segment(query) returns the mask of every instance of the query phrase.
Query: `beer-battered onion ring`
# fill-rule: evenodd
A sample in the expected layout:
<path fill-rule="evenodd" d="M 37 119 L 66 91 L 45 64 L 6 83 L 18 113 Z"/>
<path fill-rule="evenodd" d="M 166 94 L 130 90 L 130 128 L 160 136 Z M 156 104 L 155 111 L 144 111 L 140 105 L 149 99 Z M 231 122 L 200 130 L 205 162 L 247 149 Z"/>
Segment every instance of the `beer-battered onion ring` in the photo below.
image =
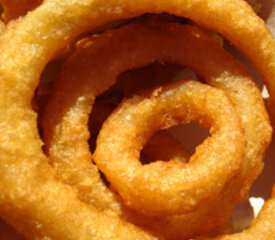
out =
<path fill-rule="evenodd" d="M 198 238 L 198 240 L 245 240 L 266 239 L 271 240 L 275 239 L 275 187 L 273 187 L 273 191 L 271 199 L 268 200 L 264 205 L 262 209 L 256 219 L 252 222 L 250 227 L 242 232 L 240 233 L 233 234 L 229 235 L 223 235 L 216 237 L 212 238 L 208 238 L 204 237 Z"/>
<path fill-rule="evenodd" d="M 205 201 L 220 192 L 225 183 L 236 173 L 242 160 L 245 143 L 242 134 L 239 118 L 234 115 L 234 109 L 227 99 L 223 101 L 224 95 L 216 93 L 196 82 L 189 82 L 185 84 L 178 83 L 171 86 L 157 89 L 150 98 L 142 101 L 135 97 L 123 103 L 104 123 L 97 140 L 97 145 L 93 159 L 127 204 L 142 213 L 156 215 L 176 213 L 192 209 L 198 203 Z M 191 121 L 199 121 L 204 125 L 211 128 L 212 136 L 199 146 L 186 165 L 174 160 L 167 162 L 159 161 L 143 166 L 139 161 L 139 153 L 149 138 L 157 131 L 174 125 L 187 123 Z M 212 187 L 217 183 L 215 179 L 219 179 L 219 186 Z"/>
<path fill-rule="evenodd" d="M 19 17 L 20 17 L 24 16 L 27 12 L 32 10 L 41 4 L 42 0 L 0 0 L 0 4 L 3 6 L 4 12 L 2 16 L 5 22 L 8 22 Z"/>
<path fill-rule="evenodd" d="M 36 127 L 36 117 L 31 108 L 30 104 L 33 93 L 38 81 L 39 75 L 46 63 L 54 56 L 57 51 L 63 47 L 72 39 L 81 32 L 99 25 L 108 21 L 124 17 L 131 17 L 146 12 L 160 12 L 164 11 L 188 17 L 222 33 L 246 53 L 260 71 L 268 85 L 273 99 L 275 83 L 271 81 L 274 75 L 274 40 L 262 21 L 258 18 L 247 5 L 240 1 L 227 0 L 220 2 L 211 0 L 189 1 L 181 4 L 177 1 L 153 1 L 139 2 L 133 1 L 117 2 L 93 1 L 89 0 L 73 1 L 66 0 L 62 1 L 53 0 L 44 2 L 41 7 L 30 13 L 24 18 L 9 26 L 7 30 L 0 38 L 0 96 L 1 100 L 0 107 L 2 114 L 0 119 L 1 169 L 5 174 L 1 174 L 1 215 L 16 227 L 19 218 L 29 212 L 28 223 L 22 224 L 21 231 L 28 232 L 27 225 L 33 226 L 33 232 L 40 233 L 46 232 L 53 237 L 54 233 L 60 232 L 60 240 L 65 235 L 72 237 L 76 236 L 76 232 L 81 233 L 76 229 L 81 229 L 82 239 L 87 231 L 83 231 L 83 224 L 78 224 L 69 228 L 66 235 L 62 224 L 67 221 L 73 223 L 73 207 L 79 205 L 78 213 L 79 221 L 89 226 L 90 221 L 86 221 L 83 206 L 73 197 L 68 197 L 72 202 L 66 204 L 69 199 L 65 198 L 66 202 L 62 204 L 61 208 L 67 211 L 62 220 L 56 217 L 55 211 L 50 207 L 56 205 L 56 199 L 52 197 L 55 191 L 61 196 L 71 195 L 71 190 L 62 184 L 44 180 L 53 178 L 54 174 L 50 170 L 44 172 L 43 169 L 47 169 L 46 160 L 41 150 L 41 144 Z M 42 202 L 32 197 L 34 192 L 41 192 Z M 37 187 L 33 186 L 31 175 L 35 176 Z M 37 215 L 43 207 L 44 216 Z M 9 188 L 5 187 L 5 183 L 13 183 Z M 43 223 L 38 230 L 37 222 Z M 44 166 L 38 169 L 34 167 L 39 165 Z M 17 216 L 16 220 L 11 216 Z M 15 168 L 14 162 L 18 163 Z M 15 172 L 19 173 L 14 177 Z M 13 214 L 8 214 L 9 210 Z"/>
<path fill-rule="evenodd" d="M 58 136 L 59 127 L 69 128 L 74 125 L 73 119 L 81 112 L 81 116 L 88 118 L 93 101 L 88 99 L 100 93 L 114 83 L 118 74 L 132 67 L 136 67 L 147 64 L 153 61 L 172 61 L 192 68 L 209 83 L 224 90 L 235 104 L 242 117 L 246 136 L 249 142 L 247 152 L 246 167 L 235 182 L 229 189 L 235 188 L 240 189 L 236 193 L 235 200 L 229 200 L 231 205 L 246 196 L 251 184 L 262 170 L 262 158 L 270 139 L 271 131 L 267 115 L 258 89 L 245 68 L 224 51 L 218 44 L 213 42 L 208 36 L 195 27 L 183 26 L 176 24 L 169 25 L 163 23 L 159 25 L 142 23 L 144 25 L 134 24 L 110 31 L 89 40 L 83 41 L 78 50 L 65 64 L 59 78 L 56 83 L 55 90 L 49 105 L 47 114 L 43 117 L 45 129 L 46 142 L 51 143 L 54 151 L 56 145 L 60 145 L 65 154 L 72 151 L 66 151 L 67 142 L 70 142 L 72 146 L 79 144 L 79 137 L 74 145 L 72 141 L 72 136 L 67 134 L 67 140 Z M 86 122 L 82 126 L 78 125 L 78 136 L 87 131 Z M 69 110 L 70 109 L 72 117 L 67 117 Z M 74 148 L 74 153 L 78 153 L 78 148 Z M 131 56 L 139 56 L 139 58 L 131 58 Z M 104 68 L 104 66 L 112 66 L 112 68 Z M 125 38 L 125 44 L 120 40 Z M 59 149 L 56 154 L 61 154 Z M 228 189 L 228 194 L 233 195 Z M 107 44 L 112 41 L 112 45 Z M 110 54 L 101 54 L 106 52 Z M 59 139 L 62 144 L 58 143 Z M 86 98 L 86 102 L 82 102 Z"/>

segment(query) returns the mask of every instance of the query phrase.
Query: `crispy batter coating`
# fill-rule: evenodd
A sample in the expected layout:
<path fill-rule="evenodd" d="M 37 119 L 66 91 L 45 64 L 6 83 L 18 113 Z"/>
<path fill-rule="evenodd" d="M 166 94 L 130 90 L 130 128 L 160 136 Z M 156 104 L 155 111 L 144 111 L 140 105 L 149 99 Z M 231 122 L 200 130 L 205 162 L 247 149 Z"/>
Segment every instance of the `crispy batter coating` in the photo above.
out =
<path fill-rule="evenodd" d="M 47 165 L 47 160 L 41 150 L 41 142 L 36 127 L 36 116 L 31 109 L 30 103 L 42 69 L 52 56 L 68 42 L 81 32 L 111 20 L 135 16 L 147 11 L 154 12 L 166 11 L 180 15 L 184 15 L 222 33 L 245 52 L 262 74 L 268 86 L 274 103 L 274 96 L 275 84 L 273 80 L 275 68 L 274 59 L 274 40 L 262 21 L 258 19 L 249 7 L 241 1 L 225 0 L 221 1 L 205 0 L 181 2 L 177 1 L 148 1 L 95 1 L 89 0 L 71 1 L 45 0 L 41 7 L 32 12 L 22 19 L 9 25 L 8 29 L 0 37 L 0 111 L 3 113 L 0 118 L 0 126 L 1 179 L 0 183 L 1 193 L 0 197 L 1 215 L 3 217 L 27 235 L 42 236 L 63 239 L 93 239 L 97 238 L 106 239 L 112 239 L 102 227 L 107 221 L 110 226 L 113 222 L 116 227 L 110 228 L 122 239 L 128 239 L 132 236 L 128 228 L 122 228 L 119 221 L 114 220 L 110 221 L 96 212 L 84 206 L 76 197 L 71 188 L 57 181 L 53 172 Z M 138 231 L 140 235 L 136 233 L 135 238 L 144 237 L 143 233 L 135 228 L 130 227 L 134 232 Z M 25 221 L 18 221 L 24 217 Z"/>

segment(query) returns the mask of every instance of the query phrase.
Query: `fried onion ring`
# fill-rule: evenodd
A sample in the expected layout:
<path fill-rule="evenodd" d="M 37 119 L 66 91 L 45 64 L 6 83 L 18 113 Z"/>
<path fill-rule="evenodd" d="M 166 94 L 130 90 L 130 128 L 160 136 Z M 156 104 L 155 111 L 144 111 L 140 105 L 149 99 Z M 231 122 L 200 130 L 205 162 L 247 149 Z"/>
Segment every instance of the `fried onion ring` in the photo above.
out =
<path fill-rule="evenodd" d="M 161 61 L 174 61 L 193 68 L 211 84 L 221 88 L 227 92 L 231 99 L 236 105 L 244 120 L 247 138 L 249 138 L 249 148 L 247 152 L 251 155 L 251 160 L 247 160 L 253 174 L 246 168 L 245 178 L 251 178 L 243 186 L 248 186 L 254 181 L 256 174 L 260 173 L 262 166 L 262 156 L 270 139 L 270 128 L 267 115 L 262 102 L 260 93 L 246 70 L 218 46 L 208 39 L 204 33 L 193 27 L 174 25 L 144 26 L 137 25 L 131 26 L 127 26 L 123 28 L 109 32 L 102 36 L 97 36 L 93 39 L 91 44 L 87 40 L 86 46 L 82 41 L 82 46 L 70 59 L 64 66 L 61 76 L 56 85 L 55 94 L 53 94 L 53 104 L 48 105 L 49 113 L 44 118 L 46 122 L 44 125 L 47 126 L 45 133 L 52 139 L 54 126 L 69 126 L 73 124 L 62 123 L 62 114 L 69 109 L 75 110 L 80 109 L 75 102 L 78 96 L 94 96 L 110 86 L 115 82 L 115 77 L 121 72 L 120 68 L 125 70 L 129 68 L 146 64 L 150 61 L 160 60 Z M 150 60 L 146 60 L 145 57 L 141 58 L 143 62 L 138 64 L 134 62 L 134 66 L 128 59 L 128 55 L 140 56 L 143 51 L 143 56 L 147 56 Z M 100 65 L 100 62 L 105 65 L 107 60 L 111 67 L 115 61 L 118 67 L 102 72 L 100 67 L 90 67 Z M 86 106 L 82 105 L 85 110 L 80 111 L 88 117 L 93 101 L 87 100 Z M 134 35 L 147 37 L 144 39 L 140 37 L 130 46 L 130 40 L 124 45 L 119 39 L 132 39 Z M 127 62 L 127 65 L 118 63 L 115 51 L 128 60 L 120 62 Z M 117 43 L 115 48 L 109 49 L 107 48 L 109 40 Z M 191 60 L 195 54 L 201 58 L 193 62 Z M 77 129 L 82 133 L 87 131 L 84 123 L 82 129 Z M 102 51 L 108 52 L 113 55 L 101 55 Z M 220 62 L 224 63 L 229 62 L 224 66 L 218 66 Z M 197 70 L 196 66 L 206 66 Z M 246 96 L 244 101 L 240 92 Z M 160 50 L 157 46 L 162 45 L 164 47 Z M 246 118 L 253 119 L 252 121 L 245 121 Z M 208 61 L 210 55 L 213 62 Z M 102 82 L 99 88 L 97 82 Z M 206 47 L 210 52 L 205 52 Z M 134 48 L 137 53 L 132 53 Z M 213 65 L 218 67 L 214 70 Z M 76 111 L 71 113 L 75 116 Z M 70 116 L 65 119 L 72 119 Z M 167 35 L 172 37 L 167 39 Z M 174 50 L 171 46 L 176 46 Z M 99 72 L 94 71 L 99 68 Z M 243 194 L 248 191 L 243 190 Z M 259 147 L 254 148 L 255 145 Z"/>
<path fill-rule="evenodd" d="M 149 99 L 141 100 L 133 98 L 123 103 L 104 123 L 97 140 L 97 145 L 94 155 L 94 160 L 105 175 L 129 206 L 132 206 L 140 212 L 148 214 L 148 206 L 154 214 L 166 214 L 177 213 L 187 209 L 190 204 L 191 208 L 202 199 L 210 198 L 217 189 L 212 190 L 212 183 L 216 184 L 215 177 L 219 178 L 219 184 L 221 188 L 236 173 L 243 155 L 245 141 L 243 139 L 238 117 L 234 116 L 234 108 L 230 109 L 230 103 L 222 99 L 223 95 L 202 86 L 197 82 L 189 82 L 185 84 L 178 84 L 157 89 Z M 187 165 L 172 160 L 166 163 L 159 161 L 142 166 L 139 161 L 139 152 L 150 136 L 160 129 L 164 129 L 177 124 L 184 124 L 191 121 L 200 121 L 203 126 L 211 127 L 212 136 L 199 146 Z M 227 143 L 232 147 L 227 149 Z M 207 191 L 203 188 L 207 185 Z M 226 150 L 222 148 L 226 145 Z M 200 181 L 201 177 L 205 181 Z"/>
<path fill-rule="evenodd" d="M 172 12 L 189 16 L 207 25 L 218 24 L 217 28 L 235 42 L 240 48 L 244 47 L 246 54 L 251 49 L 250 59 L 254 59 L 265 79 L 274 79 L 274 41 L 265 27 L 245 4 L 240 1 L 224 1 L 219 3 L 211 1 L 191 1 L 187 4 L 178 5 L 178 2 L 170 1 L 160 1 L 157 6 L 154 1 L 146 1 L 145 5 L 129 1 L 117 6 L 113 1 L 111 6 L 109 2 L 90 1 L 86 0 L 77 2 L 65 1 L 60 5 L 61 1 L 45 1 L 42 6 L 12 26 L 1 36 L 0 58 L 1 78 L 1 111 L 6 113 L 1 116 L 1 168 L 6 174 L 1 176 L 1 183 L 14 182 L 16 187 L 7 189 L 1 184 L 1 204 L 13 206 L 14 215 L 22 215 L 26 208 L 31 209 L 33 201 L 32 194 L 27 194 L 30 184 L 22 184 L 33 181 L 27 177 L 34 174 L 37 181 L 41 175 L 34 167 L 46 161 L 40 148 L 41 144 L 36 128 L 36 118 L 31 109 L 30 102 L 41 71 L 46 62 L 71 39 L 82 31 L 112 19 L 123 17 L 130 17 L 141 13 L 153 7 L 152 11 L 157 12 L 165 10 Z M 15 179 L 9 169 L 14 165 L 10 162 L 18 157 L 21 159 L 20 164 L 26 171 Z M 25 193 L 24 198 L 28 204 L 23 207 L 16 200 L 20 195 L 18 189 Z M 44 194 L 45 199 L 50 200 L 45 208 L 50 213 L 51 195 Z M 39 218 L 32 210 L 31 217 L 32 221 L 39 219 L 46 221 L 43 217 Z M 274 98 L 274 84 L 269 80 L 265 80 L 269 82 L 271 94 Z M 44 189 L 46 184 L 43 180 L 37 188 Z M 60 185 L 59 193 L 66 192 L 64 185 Z M 235 20 L 236 13 L 241 15 L 242 21 Z M 256 23 L 254 27 L 248 28 L 247 23 Z M 50 171 L 43 175 L 49 177 L 54 175 Z M 250 44 L 242 45 L 242 42 L 248 42 L 251 40 Z M 6 219 L 11 218 L 10 214 L 6 214 Z M 16 220 L 13 220 L 13 225 L 16 225 Z M 230 18 L 224 18 L 225 14 Z M 76 24 L 67 24 L 72 22 Z M 200 2 L 201 6 L 197 7 Z M 98 18 L 99 14 L 102 18 Z"/>
<path fill-rule="evenodd" d="M 73 102 L 62 99 L 65 93 L 70 99 L 74 98 L 72 94 L 83 96 L 80 89 L 84 88 L 88 95 L 96 79 L 100 82 L 104 80 L 114 81 L 115 74 L 106 72 L 104 68 L 93 68 L 93 61 L 99 64 L 99 55 L 92 55 L 105 48 L 105 52 L 112 52 L 114 60 L 108 55 L 108 59 L 102 59 L 102 62 L 110 61 L 109 66 L 113 65 L 112 61 L 119 63 L 114 52 L 117 51 L 120 55 L 123 51 L 118 47 L 121 43 L 120 39 L 133 39 L 133 36 L 146 36 L 145 40 L 140 39 L 140 45 L 143 50 L 145 41 L 148 45 L 148 51 L 144 50 L 146 55 L 159 45 L 153 41 L 155 41 L 163 36 L 162 51 L 169 46 L 182 46 L 182 50 L 178 49 L 174 52 L 167 49 L 166 54 L 179 57 L 175 61 L 186 65 L 194 69 L 210 83 L 225 90 L 236 105 L 242 117 L 245 129 L 246 136 L 249 141 L 247 152 L 246 168 L 227 186 L 218 199 L 211 203 L 200 208 L 195 212 L 189 214 L 156 220 L 157 219 L 144 219 L 144 217 L 130 216 L 130 220 L 140 225 L 150 226 L 157 231 L 161 232 L 170 239 L 177 239 L 178 236 L 187 237 L 205 233 L 212 229 L 218 224 L 224 222 L 229 216 L 236 203 L 246 196 L 251 184 L 261 171 L 262 167 L 262 157 L 270 139 L 271 131 L 268 120 L 262 101 L 260 92 L 244 67 L 237 62 L 229 55 L 225 53 L 218 43 L 212 43 L 208 36 L 194 27 L 176 25 L 148 26 L 138 24 L 133 27 L 127 26 L 121 29 L 106 33 L 106 42 L 112 41 L 114 48 L 110 49 L 106 48 L 108 44 L 104 44 L 104 40 L 105 36 L 98 36 L 94 39 L 91 38 L 92 44 L 87 43 L 86 48 L 84 43 L 65 65 L 62 74 L 63 80 L 56 83 L 60 88 L 61 95 L 49 108 L 48 118 L 54 122 L 46 124 L 49 128 L 55 128 L 55 126 L 69 126 L 72 124 L 65 124 L 60 118 L 50 117 L 63 112 L 67 109 L 77 109 L 77 105 Z M 132 40 L 127 41 L 128 48 L 124 49 L 125 53 L 131 54 L 133 49 L 137 49 L 136 43 L 130 44 Z M 94 76 L 94 69 L 103 69 L 95 77 L 88 80 L 87 76 Z M 200 56 L 195 63 L 189 62 L 193 55 Z M 179 44 L 167 42 L 166 35 L 171 36 L 172 42 L 177 40 Z M 216 73 L 214 71 L 209 75 L 208 69 L 214 70 L 212 66 L 217 66 Z M 70 82 L 74 82 L 74 78 L 78 80 L 77 84 L 72 87 Z M 206 69 L 196 69 L 198 66 L 206 66 Z M 84 123 L 81 133 L 87 131 Z M 92 102 L 89 102 L 86 110 L 91 108 Z M 196 224 L 189 225 L 186 223 L 196 221 Z M 227 63 L 226 65 L 218 67 L 221 63 Z M 165 33 L 159 34 L 162 31 L 168 31 Z M 122 62 L 129 63 L 128 59 Z M 113 44 L 117 41 L 120 44 Z M 227 206 L 226 211 L 223 205 Z M 148 39 L 150 35 L 153 39 Z M 210 58 L 213 62 L 208 62 Z M 90 110 L 85 113 L 89 114 Z M 98 45 L 102 47 L 98 49 Z M 208 49 L 207 53 L 204 49 Z M 154 61 L 153 57 L 150 61 Z M 86 84 L 82 82 L 88 81 Z"/>

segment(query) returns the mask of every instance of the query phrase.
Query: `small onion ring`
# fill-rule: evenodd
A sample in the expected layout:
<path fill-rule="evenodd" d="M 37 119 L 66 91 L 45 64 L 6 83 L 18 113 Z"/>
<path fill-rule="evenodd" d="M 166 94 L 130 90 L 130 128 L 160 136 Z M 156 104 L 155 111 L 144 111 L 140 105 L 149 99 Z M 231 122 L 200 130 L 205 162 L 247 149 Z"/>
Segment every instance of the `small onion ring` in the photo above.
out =
<path fill-rule="evenodd" d="M 93 159 L 127 204 L 142 213 L 156 215 L 179 213 L 191 209 L 197 202 L 204 201 L 220 191 L 212 187 L 218 181 L 221 188 L 236 172 L 242 159 L 245 142 L 242 138 L 242 134 L 239 119 L 234 113 L 234 109 L 229 101 L 218 90 L 212 91 L 199 83 L 190 81 L 184 84 L 178 83 L 157 89 L 149 99 L 140 100 L 133 98 L 121 104 L 104 123 L 97 140 L 97 145 Z M 207 127 L 211 126 L 212 135 L 199 146 L 194 154 L 186 165 L 176 161 L 163 162 L 159 161 L 142 166 L 139 161 L 139 152 L 149 138 L 157 131 L 178 124 L 184 124 L 192 121 L 199 121 L 203 125 Z"/>

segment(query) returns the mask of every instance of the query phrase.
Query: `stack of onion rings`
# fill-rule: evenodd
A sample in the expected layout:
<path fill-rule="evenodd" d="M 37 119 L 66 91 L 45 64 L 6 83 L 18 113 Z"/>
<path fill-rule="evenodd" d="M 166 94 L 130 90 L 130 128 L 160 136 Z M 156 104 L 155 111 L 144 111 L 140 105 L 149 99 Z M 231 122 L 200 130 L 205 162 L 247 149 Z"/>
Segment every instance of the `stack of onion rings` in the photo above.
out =
<path fill-rule="evenodd" d="M 188 204 L 184 206 L 169 204 L 145 206 L 147 201 L 139 207 L 134 205 L 122 195 L 122 201 L 139 212 L 129 209 L 134 220 L 131 220 L 114 193 L 108 190 L 100 178 L 95 165 L 87 162 L 66 174 L 64 169 L 57 173 L 48 164 L 47 159 L 41 149 L 42 144 L 36 128 L 36 116 L 31 108 L 31 99 L 40 73 L 47 62 L 56 56 L 63 47 L 80 33 L 111 20 L 134 17 L 144 12 L 158 13 L 164 11 L 187 17 L 228 37 L 236 46 L 244 51 L 261 73 L 270 92 L 273 103 L 275 85 L 271 80 L 275 74 L 274 39 L 261 21 L 244 2 L 228 0 L 221 2 L 212 0 L 206 1 L 190 1 L 180 4 L 175 1 L 160 1 L 157 6 L 154 1 L 135 3 L 128 2 L 110 3 L 99 1 L 80 0 L 75 2 L 48 0 L 23 18 L 9 24 L 0 38 L 0 72 L 1 86 L 0 94 L 2 115 L 0 119 L 1 129 L 0 141 L 1 151 L 0 215 L 27 238 L 80 239 L 140 239 L 153 239 L 152 234 L 121 220 L 118 216 L 139 224 L 140 219 L 147 219 L 142 225 L 163 233 L 168 239 L 175 239 L 172 228 L 161 229 L 161 223 L 141 215 L 158 216 L 162 219 L 165 213 L 166 226 L 177 225 L 189 219 L 197 219 L 198 223 L 184 235 L 177 232 L 183 239 L 206 233 L 227 219 L 236 203 L 247 196 L 249 188 L 262 169 L 262 158 L 270 139 L 271 131 L 259 92 L 245 68 L 231 60 L 223 66 L 209 67 L 201 70 L 192 64 L 202 63 L 197 58 L 194 62 L 168 54 L 173 49 L 168 43 L 163 50 L 164 56 L 158 54 L 150 60 L 142 59 L 131 67 L 131 58 L 125 57 L 125 61 L 129 60 L 127 68 L 138 67 L 156 60 L 178 62 L 195 69 L 208 83 L 223 90 L 234 104 L 241 119 L 247 143 L 246 149 L 240 143 L 239 148 L 246 151 L 245 158 L 240 168 L 232 162 L 229 166 L 235 166 L 220 185 L 212 187 L 214 194 L 204 195 L 196 202 L 186 200 Z M 83 97 L 76 92 L 68 98 L 66 94 L 73 92 L 75 84 L 72 80 L 64 91 L 59 103 L 77 100 L 76 108 L 72 111 L 68 108 L 64 110 L 70 116 L 74 116 L 67 122 L 80 122 L 79 127 L 57 125 L 60 117 L 53 119 L 44 133 L 47 145 L 51 144 L 56 133 L 51 131 L 58 128 L 65 137 L 65 147 L 53 149 L 69 164 L 68 158 L 73 160 L 80 154 L 81 159 L 91 160 L 88 142 L 89 133 L 81 131 L 88 121 L 88 114 L 95 96 L 90 90 L 97 92 L 97 85 L 83 91 Z M 212 40 L 208 42 L 206 34 L 195 28 L 191 28 L 195 38 L 201 39 L 210 46 L 209 56 L 214 56 L 215 61 L 232 58 L 218 50 L 222 54 L 212 55 L 211 49 L 218 49 Z M 219 223 L 207 223 L 203 227 L 198 217 L 210 215 L 214 218 L 220 219 Z M 170 30 L 158 26 L 154 32 L 154 27 L 146 29 L 155 33 L 161 29 L 161 35 Z M 98 159 L 98 149 L 94 157 L 102 170 L 107 171 L 100 163 L 102 154 Z M 218 213 L 222 206 L 222 202 L 228 206 L 225 214 Z M 94 201 L 90 202 L 84 197 L 91 193 Z M 82 43 L 88 49 L 93 40 Z M 99 88 L 108 88 L 109 84 L 107 80 Z M 113 188 L 119 191 L 120 186 L 111 182 Z M 81 133 L 68 139 L 68 133 Z M 167 215 L 190 212 L 176 217 Z M 101 38 L 109 45 L 106 35 Z M 241 44 L 245 40 L 250 40 L 248 45 Z M 230 168 L 221 168 L 221 170 L 230 172 Z M 168 209 L 159 212 L 159 206 Z M 112 33 L 107 31 L 107 35 L 112 39 Z M 84 190 L 81 198 L 80 184 Z M 70 179 L 70 173 L 78 177 Z M 81 105 L 86 108 L 82 114 Z M 87 74 L 78 76 L 85 79 Z M 246 28 L 247 23 L 254 27 Z M 72 68 L 70 74 L 75 75 Z M 77 10 L 71 13 L 75 6 Z M 73 145 L 67 145 L 68 140 Z M 207 173 L 206 177 L 213 178 Z M 81 140 L 77 146 L 77 139 Z M 86 169 L 87 164 L 92 167 Z"/>
<path fill-rule="evenodd" d="M 268 120 L 266 115 L 264 109 L 260 94 L 252 80 L 244 80 L 251 78 L 239 63 L 236 68 L 236 64 L 229 55 L 223 53 L 220 47 L 216 44 L 212 45 L 210 40 L 206 40 L 207 36 L 197 29 L 186 26 L 182 26 L 172 25 L 173 26 L 163 24 L 160 26 L 149 25 L 147 28 L 138 24 L 134 24 L 134 26 L 127 26 L 118 30 L 114 30 L 114 33 L 109 32 L 104 35 L 95 37 L 95 39 L 91 39 L 91 44 L 89 44 L 89 40 L 83 41 L 78 50 L 65 64 L 58 80 L 51 99 L 49 105 L 47 106 L 48 112 L 44 117 L 45 124 L 46 128 L 45 133 L 52 138 L 53 131 L 55 133 L 54 142 L 51 142 L 53 151 L 59 154 L 63 152 L 66 154 L 67 150 L 63 147 L 68 145 L 69 141 L 73 147 L 78 145 L 72 139 L 71 135 L 65 134 L 68 140 L 59 137 L 58 130 L 50 130 L 56 127 L 65 129 L 61 132 L 65 132 L 68 130 L 64 130 L 69 126 L 74 126 L 73 122 L 67 122 L 76 119 L 67 114 L 73 114 L 73 116 L 85 116 L 85 110 L 86 112 L 86 123 L 84 120 L 83 128 L 78 128 L 79 133 L 72 136 L 78 136 L 76 140 L 79 145 L 80 137 L 79 139 L 80 133 L 88 132 L 85 126 L 87 121 L 88 115 L 91 110 L 91 106 L 92 102 L 89 102 L 89 98 L 87 98 L 88 104 L 82 101 L 86 95 L 89 97 L 91 93 L 99 88 L 93 87 L 97 82 L 101 82 L 105 79 L 112 79 L 112 73 L 102 72 L 95 73 L 93 69 L 104 69 L 102 68 L 91 68 L 94 64 L 92 59 L 96 60 L 95 64 L 99 64 L 99 53 L 104 50 L 107 52 L 112 52 L 113 56 L 116 56 L 115 51 L 119 52 L 121 56 L 124 54 L 132 54 L 131 49 L 138 51 L 141 51 L 136 49 L 146 49 L 143 42 L 147 42 L 150 53 L 148 56 L 151 62 L 158 59 L 156 58 L 152 58 L 152 54 L 154 46 L 162 45 L 166 46 L 160 51 L 165 52 L 165 47 L 168 47 L 167 54 L 171 54 L 174 58 L 179 55 L 177 62 L 181 62 L 195 69 L 197 65 L 188 62 L 189 59 L 195 59 L 191 56 L 188 58 L 186 49 L 193 49 L 189 54 L 200 55 L 201 62 L 205 59 L 203 63 L 198 63 L 197 66 L 207 66 L 207 57 L 203 58 L 202 51 L 199 53 L 193 53 L 195 48 L 199 52 L 199 47 L 190 46 L 190 44 L 196 44 L 196 40 L 199 43 L 195 46 L 201 46 L 201 48 L 205 48 L 205 44 L 209 50 L 205 55 L 210 56 L 209 52 L 222 52 L 217 55 L 220 56 L 224 56 L 223 60 L 219 59 L 215 60 L 212 56 L 212 61 L 216 61 L 216 64 L 209 63 L 214 66 L 221 62 L 232 62 L 233 67 L 230 71 L 230 67 L 226 70 L 221 71 L 218 67 L 218 71 L 227 73 L 231 72 L 235 75 L 237 85 L 231 90 L 233 82 L 232 78 L 228 73 L 228 78 L 232 83 L 224 87 L 219 83 L 219 85 L 229 92 L 233 99 L 235 99 L 236 105 L 243 106 L 240 110 L 245 118 L 250 117 L 255 120 L 248 122 L 247 129 L 253 129 L 253 131 L 248 131 L 246 133 L 251 142 L 249 145 L 256 144 L 260 145 L 256 148 L 253 147 L 253 151 L 259 148 L 259 153 L 255 152 L 257 158 L 253 157 L 254 160 L 258 159 L 258 165 L 254 165 L 254 171 L 260 171 L 261 161 L 261 155 L 263 154 L 265 147 L 264 147 L 269 140 L 268 128 Z M 107 48 L 108 44 L 105 41 L 112 41 L 113 43 L 122 39 L 135 36 L 147 36 L 147 39 L 139 39 L 141 48 L 137 48 L 137 43 L 132 43 L 136 45 L 132 45 L 128 44 L 132 41 L 127 41 L 126 49 L 123 44 L 121 49 L 118 44 L 115 44 L 115 49 L 111 50 Z M 168 31 L 170 36 L 174 34 L 176 37 L 173 38 L 173 44 L 164 41 L 162 44 L 154 42 L 154 38 L 160 41 L 162 35 L 157 33 L 163 31 Z M 246 104 L 244 105 L 242 97 L 236 90 L 238 88 L 242 93 L 247 94 L 246 99 L 255 99 L 249 108 Z M 177 49 L 178 54 L 171 50 L 168 46 L 177 46 L 175 42 L 177 38 L 180 43 L 184 43 L 185 48 L 181 50 Z M 109 65 L 114 65 L 111 61 L 117 62 L 118 60 L 109 56 L 108 60 L 103 57 L 102 62 L 110 61 Z M 209 74 L 203 73 L 203 69 L 196 69 L 200 74 L 208 79 L 211 78 Z M 77 99 L 73 94 L 77 95 L 77 91 L 80 97 L 75 104 L 75 100 L 71 101 L 65 99 L 65 96 L 70 99 Z M 104 85 L 109 86 L 115 80 L 109 80 L 109 82 Z M 216 82 L 221 82 L 221 79 L 227 76 L 223 76 L 219 78 L 218 77 Z M 77 154 L 79 147 L 75 147 L 73 152 Z M 236 185 L 240 185 L 240 181 L 235 179 Z M 235 202 L 240 200 L 239 194 L 234 201 Z M 251 117 L 251 112 L 256 113 L 255 117 Z M 79 162 L 79 158 L 75 158 L 77 165 Z M 51 141 L 46 136 L 46 143 Z M 85 145 L 88 137 L 85 138 L 83 145 Z M 56 166 L 63 166 L 58 161 Z M 239 75 L 237 78 L 237 68 L 239 68 Z M 258 106 L 258 110 L 251 110 L 257 106 Z M 63 145 L 61 145 L 58 142 L 60 138 Z M 61 146 L 62 151 L 58 150 L 54 151 Z M 128 59 L 126 63 L 132 66 Z M 111 71 L 118 71 L 114 67 Z M 63 115 L 64 120 L 58 117 Z M 256 128 L 260 128 L 261 130 L 254 131 Z M 186 38 L 191 34 L 191 39 Z M 101 88 L 106 88 L 102 83 Z M 69 113 L 64 114 L 64 109 Z M 255 133 L 260 133 L 260 135 L 255 136 Z M 160 58 L 161 62 L 166 58 Z M 228 84 L 228 81 L 224 80 L 225 84 Z M 254 121 L 253 128 L 250 127 L 253 122 Z M 246 180 L 249 175 L 246 172 Z M 245 102 L 250 104 L 251 100 Z M 146 54 L 149 51 L 143 50 Z M 73 85 L 74 81 L 78 85 Z M 83 153 L 83 148 L 79 152 Z M 70 159 L 69 164 L 73 164 Z M 230 201 L 233 206 L 232 202 L 233 196 Z M 164 37 L 165 41 L 170 41 L 165 38 Z M 83 59 L 83 62 L 82 62 L 78 59 Z M 118 65 L 119 67 L 123 67 L 123 65 Z M 108 74 L 111 76 L 107 76 L 103 74 Z M 89 81 L 84 84 L 83 81 Z M 243 192 L 248 190 L 242 189 Z M 229 190 L 228 194 L 232 195 Z M 149 36 L 153 36 L 150 40 Z M 158 39 L 154 37 L 158 35 Z M 200 35 L 200 39 L 196 37 Z M 145 59 L 144 57 L 137 59 Z M 74 79 L 78 78 L 78 82 Z M 239 100 L 237 96 L 241 96 Z M 59 101 L 59 105 L 55 103 Z M 81 126 L 80 122 L 77 126 Z M 80 80 L 79 76 L 81 76 L 81 83 Z M 182 52 L 186 54 L 179 54 Z M 64 87 L 68 88 L 66 91 Z M 106 40 L 103 39 L 107 36 Z M 212 81 L 215 85 L 215 81 Z M 231 207 L 228 209 L 232 209 L 232 205 Z M 188 35 L 189 32 L 192 33 Z"/>

